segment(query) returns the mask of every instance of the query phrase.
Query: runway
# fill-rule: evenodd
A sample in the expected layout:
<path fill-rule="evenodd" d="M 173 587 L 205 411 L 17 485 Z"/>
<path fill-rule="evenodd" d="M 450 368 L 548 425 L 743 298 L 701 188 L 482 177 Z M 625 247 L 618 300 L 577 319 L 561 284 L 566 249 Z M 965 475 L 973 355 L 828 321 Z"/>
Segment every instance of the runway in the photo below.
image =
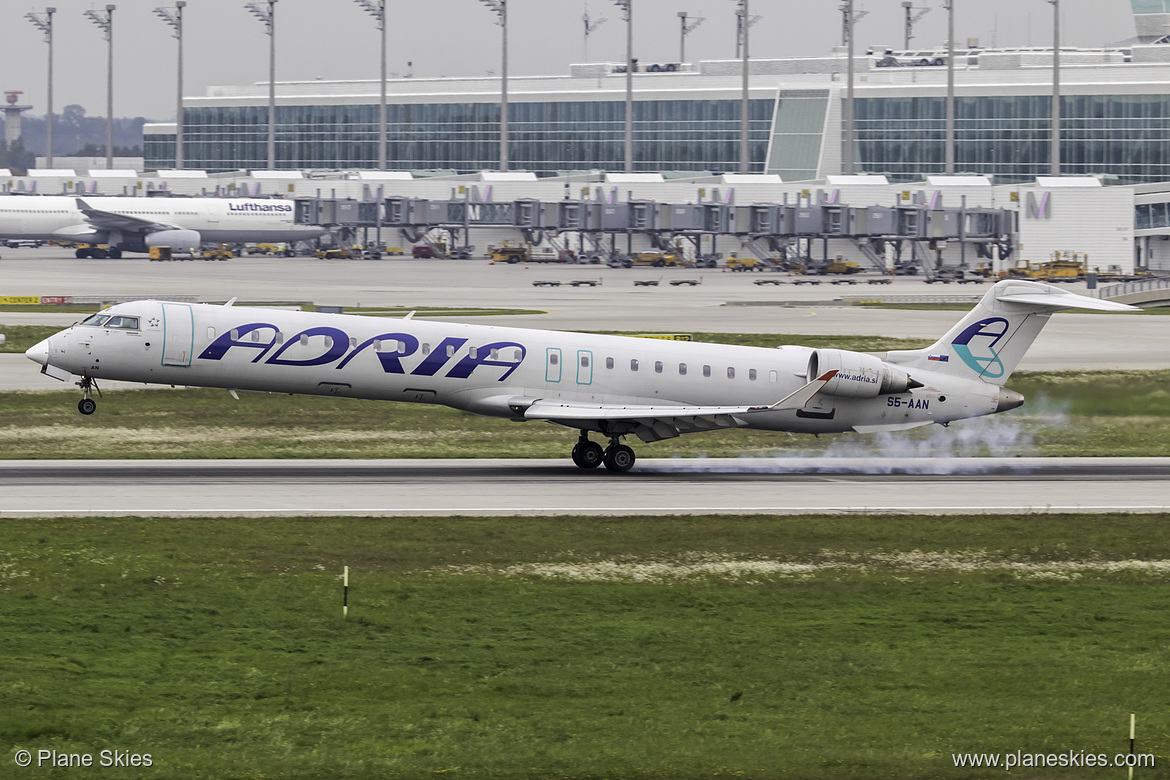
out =
<path fill-rule="evenodd" d="M 633 472 L 621 476 L 604 471 L 582 472 L 567 460 L 55 461 L 0 461 L 0 517 L 73 516 L 408 516 L 745 514 L 863 513 L 945 514 L 1170 511 L 1170 458 L 1004 458 L 912 459 L 764 458 L 760 459 L 669 459 L 640 461 Z"/>

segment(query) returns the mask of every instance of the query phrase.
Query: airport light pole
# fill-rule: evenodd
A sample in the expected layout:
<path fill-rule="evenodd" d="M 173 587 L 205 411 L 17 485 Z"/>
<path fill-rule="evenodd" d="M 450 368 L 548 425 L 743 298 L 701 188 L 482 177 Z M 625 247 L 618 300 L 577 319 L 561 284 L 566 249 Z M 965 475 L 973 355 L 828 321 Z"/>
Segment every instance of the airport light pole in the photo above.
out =
<path fill-rule="evenodd" d="M 741 62 L 742 78 L 740 152 L 739 173 L 744 174 L 749 172 L 750 161 L 749 156 L 749 132 L 750 114 L 749 91 L 749 29 L 755 21 L 759 20 L 759 16 L 752 18 L 749 13 L 749 0 L 739 0 L 739 6 L 737 10 L 742 46 L 742 57 Z"/>
<path fill-rule="evenodd" d="M 269 64 L 269 96 L 268 119 L 267 156 L 267 170 L 275 170 L 275 42 L 274 27 L 275 13 L 274 8 L 277 0 L 265 0 L 266 8 L 257 2 L 249 2 L 244 5 L 249 11 L 265 24 L 266 32 L 270 39 Z"/>
<path fill-rule="evenodd" d="M 113 13 L 116 8 L 115 4 L 106 4 L 104 15 L 93 9 L 84 12 L 85 16 L 95 23 L 103 32 L 108 45 L 108 64 L 107 115 L 107 143 L 106 147 L 107 169 L 113 169 L 113 49 L 112 45 Z"/>
<path fill-rule="evenodd" d="M 46 168 L 53 168 L 53 147 L 52 142 L 53 120 L 53 15 L 56 11 L 56 7 L 46 7 L 44 14 L 39 14 L 32 12 L 26 14 L 26 18 L 35 26 L 44 33 L 48 48 L 48 78 L 46 120 Z"/>
<path fill-rule="evenodd" d="M 758 14 L 749 16 L 737 10 L 736 52 L 735 56 L 738 60 L 741 56 L 741 48 L 744 44 L 745 37 L 747 28 L 754 25 L 760 21 L 763 17 Z"/>
<path fill-rule="evenodd" d="M 633 69 L 632 46 L 633 42 L 632 7 L 633 0 L 613 0 L 623 13 L 623 18 L 627 25 L 626 80 L 625 124 L 624 157 L 625 157 L 624 170 L 627 174 L 633 172 L 633 116 L 632 75 Z"/>
<path fill-rule="evenodd" d="M 903 0 L 902 6 L 905 10 L 904 43 L 904 50 L 910 50 L 910 43 L 913 38 L 913 25 L 920 20 L 932 9 L 929 7 L 914 7 L 912 0 Z"/>
<path fill-rule="evenodd" d="M 502 28 L 502 51 L 501 66 L 502 70 L 501 87 L 501 116 L 499 169 L 504 172 L 509 170 L 508 75 L 507 18 L 507 0 L 479 0 L 498 14 L 497 24 Z"/>
<path fill-rule="evenodd" d="M 588 40 L 590 35 L 599 27 L 608 20 L 603 16 L 591 21 L 588 12 L 588 7 L 586 4 L 586 9 L 582 19 L 584 26 L 584 60 L 589 63 L 588 48 Z"/>
<path fill-rule="evenodd" d="M 855 133 L 854 110 L 854 60 L 853 55 L 854 25 L 855 21 L 854 10 L 854 0 L 847 0 L 841 7 L 845 15 L 844 32 L 847 63 L 847 88 L 845 108 L 845 144 L 843 165 L 845 174 L 850 175 L 854 174 L 854 139 Z"/>
<path fill-rule="evenodd" d="M 379 126 L 379 158 L 378 169 L 383 171 L 387 169 L 387 38 L 386 11 L 386 0 L 354 0 L 375 19 L 377 28 L 381 34 L 380 91 Z"/>
<path fill-rule="evenodd" d="M 945 112 L 945 173 L 952 176 L 955 172 L 955 107 L 954 62 L 954 12 L 955 0 L 944 0 L 943 4 L 948 12 L 948 27 L 947 90 Z"/>
<path fill-rule="evenodd" d="M 680 11 L 676 13 L 680 19 L 680 56 L 679 60 L 680 64 L 686 62 L 685 53 L 685 37 L 706 20 L 705 17 L 688 17 L 687 11 Z"/>
<path fill-rule="evenodd" d="M 1061 176 L 1061 99 L 1060 76 L 1060 21 L 1061 23 L 1059 0 L 1047 0 L 1054 6 L 1053 63 L 1053 88 L 1051 106 L 1052 121 L 1051 128 L 1051 176 Z"/>
<path fill-rule="evenodd" d="M 176 102 L 176 136 L 175 169 L 182 169 L 184 164 L 183 151 L 183 128 L 182 105 L 183 83 L 183 10 L 187 4 L 185 0 L 176 0 L 175 8 L 159 7 L 153 10 L 158 16 L 173 29 L 172 37 L 177 38 L 177 79 Z"/>

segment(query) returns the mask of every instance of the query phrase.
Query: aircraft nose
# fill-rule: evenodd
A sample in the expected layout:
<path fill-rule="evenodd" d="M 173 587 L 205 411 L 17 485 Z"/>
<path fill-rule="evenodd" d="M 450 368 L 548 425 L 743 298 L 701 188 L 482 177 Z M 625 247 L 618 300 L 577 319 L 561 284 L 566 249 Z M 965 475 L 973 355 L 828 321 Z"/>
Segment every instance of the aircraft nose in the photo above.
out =
<path fill-rule="evenodd" d="M 26 350 L 25 355 L 31 360 L 43 366 L 47 365 L 49 356 L 49 339 L 45 339 Z"/>

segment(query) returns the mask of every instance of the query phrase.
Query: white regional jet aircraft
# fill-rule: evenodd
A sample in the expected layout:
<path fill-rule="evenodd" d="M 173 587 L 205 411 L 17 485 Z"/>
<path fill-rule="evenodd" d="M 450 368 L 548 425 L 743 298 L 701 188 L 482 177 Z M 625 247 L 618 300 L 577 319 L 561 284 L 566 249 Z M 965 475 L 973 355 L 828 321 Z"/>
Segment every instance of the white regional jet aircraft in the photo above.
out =
<path fill-rule="evenodd" d="M 1089 298 L 1036 282 L 1002 281 L 993 286 L 971 312 L 929 349 L 888 352 L 884 358 L 845 350 L 784 347 L 773 349 L 414 320 L 385 318 L 146 300 L 115 305 L 33 346 L 26 353 L 45 373 L 63 381 L 79 374 L 83 397 L 77 407 L 85 415 L 96 409 L 90 393 L 102 379 L 150 383 L 428 403 L 519 421 L 542 420 L 581 431 L 571 455 L 577 466 L 626 472 L 634 465 L 634 451 L 619 441 L 630 433 L 647 442 L 725 427 L 813 433 L 895 431 L 995 413 L 1021 406 L 1024 396 L 1002 387 L 1053 311 L 1069 308 L 1127 312 L 1135 307 Z M 606 450 L 588 437 L 594 431 L 610 440 Z"/>
<path fill-rule="evenodd" d="M 146 252 L 153 246 L 169 246 L 176 252 L 193 252 L 203 243 L 292 242 L 315 238 L 327 232 L 321 227 L 295 224 L 293 202 L 278 199 L 224 198 L 163 198 L 40 196 L 0 196 L 0 238 L 56 240 L 109 245 L 108 257 L 119 258 L 123 251 Z M 93 251 L 78 249 L 78 257 L 90 256 Z"/>

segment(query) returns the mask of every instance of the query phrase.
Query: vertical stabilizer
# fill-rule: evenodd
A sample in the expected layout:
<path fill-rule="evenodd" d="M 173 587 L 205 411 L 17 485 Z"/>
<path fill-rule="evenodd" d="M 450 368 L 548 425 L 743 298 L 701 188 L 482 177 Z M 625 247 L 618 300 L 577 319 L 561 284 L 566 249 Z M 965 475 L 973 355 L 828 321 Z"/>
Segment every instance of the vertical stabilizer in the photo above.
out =
<path fill-rule="evenodd" d="M 890 351 L 886 356 L 886 362 L 909 368 L 919 368 L 972 379 L 978 378 L 991 384 L 1003 386 L 1054 311 L 1073 308 L 1107 311 L 1135 311 L 1134 307 L 1075 294 L 1047 284 L 1018 280 L 1004 280 L 995 284 L 968 314 L 934 345 L 922 350 Z"/>

